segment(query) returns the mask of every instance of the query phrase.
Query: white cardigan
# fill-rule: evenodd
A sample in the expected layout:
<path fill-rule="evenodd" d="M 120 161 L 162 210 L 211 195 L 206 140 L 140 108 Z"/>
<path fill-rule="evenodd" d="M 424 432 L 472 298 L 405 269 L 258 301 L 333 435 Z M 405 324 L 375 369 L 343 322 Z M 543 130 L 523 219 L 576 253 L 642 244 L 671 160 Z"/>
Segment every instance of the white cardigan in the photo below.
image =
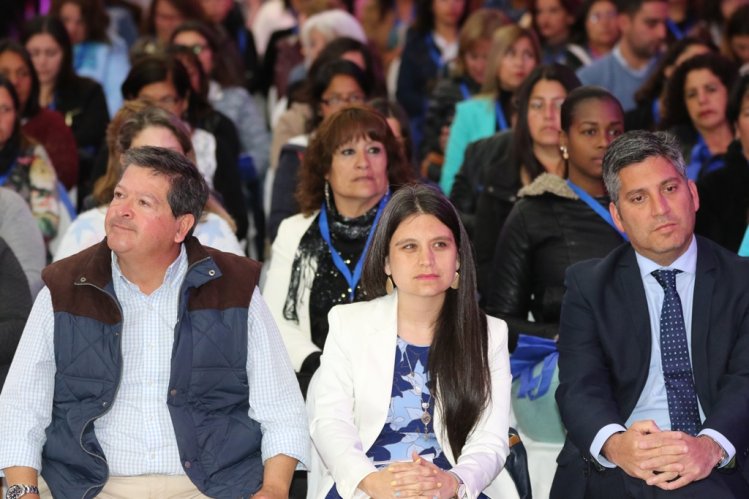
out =
<path fill-rule="evenodd" d="M 361 480 L 376 469 L 366 454 L 385 424 L 390 402 L 397 334 L 397 292 L 390 295 L 366 302 L 334 306 L 329 313 L 329 332 L 319 368 L 312 380 L 308 391 L 307 404 L 313 448 L 307 498 L 323 499 L 335 482 L 342 498 L 367 498 L 366 494 L 357 488 Z M 507 327 L 504 321 L 488 316 L 488 324 L 492 403 L 485 410 L 469 436 L 456 465 L 441 419 L 439 405 L 435 407 L 434 426 L 437 439 L 454 471 L 466 485 L 468 497 L 475 498 L 483 491 L 490 497 L 501 497 L 506 488 L 497 486 L 497 478 L 509 453 L 508 440 L 511 378 L 507 345 Z"/>
<path fill-rule="evenodd" d="M 309 313 L 309 301 L 311 288 L 303 283 L 312 283 L 316 268 L 301 269 L 303 273 L 300 286 L 301 298 L 298 303 L 297 309 L 298 323 L 284 318 L 283 311 L 291 278 L 293 260 L 301 239 L 317 215 L 316 211 L 309 216 L 298 214 L 286 219 L 280 224 L 276 239 L 273 241 L 270 263 L 266 264 L 267 272 L 263 279 L 262 293 L 277 325 L 295 371 L 299 371 L 304 360 L 312 353 L 321 350 L 311 341 L 311 329 Z"/>

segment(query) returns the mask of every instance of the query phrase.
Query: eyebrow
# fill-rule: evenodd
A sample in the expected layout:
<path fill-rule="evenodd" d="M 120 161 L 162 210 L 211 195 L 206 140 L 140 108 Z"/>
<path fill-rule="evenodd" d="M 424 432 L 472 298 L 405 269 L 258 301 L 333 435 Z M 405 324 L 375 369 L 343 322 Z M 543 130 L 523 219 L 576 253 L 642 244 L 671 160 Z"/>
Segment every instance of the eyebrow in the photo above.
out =
<path fill-rule="evenodd" d="M 418 239 L 411 237 L 406 237 L 408 238 L 401 239 L 394 242 L 393 244 L 397 246 L 400 245 L 413 242 L 418 242 Z M 449 235 L 442 235 L 429 239 L 429 242 L 446 241 L 451 241 L 454 239 Z"/>

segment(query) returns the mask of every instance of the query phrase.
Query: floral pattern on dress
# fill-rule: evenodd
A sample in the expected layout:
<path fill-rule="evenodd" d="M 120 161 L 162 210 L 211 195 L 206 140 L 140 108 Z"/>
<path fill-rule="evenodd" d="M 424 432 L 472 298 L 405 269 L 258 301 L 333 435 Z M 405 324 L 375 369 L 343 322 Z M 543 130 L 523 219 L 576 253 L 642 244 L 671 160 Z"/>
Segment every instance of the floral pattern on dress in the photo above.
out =
<path fill-rule="evenodd" d="M 443 469 L 449 470 L 452 466 L 444 455 L 435 435 L 433 423 L 435 403 L 431 396 L 428 368 L 429 347 L 409 344 L 398 336 L 394 362 L 394 373 L 391 394 L 391 401 L 385 423 L 379 435 L 366 454 L 379 470 L 391 462 L 404 461 L 411 461 L 413 452 Z M 337 499 L 341 497 L 334 484 L 325 499 Z M 421 420 L 426 405 L 429 416 L 427 425 Z"/>
<path fill-rule="evenodd" d="M 16 161 L 11 167 L 8 177 L 3 186 L 16 191 L 28 204 L 46 241 L 56 237 L 60 218 L 57 191 L 57 176 L 49 158 L 43 147 L 38 145 L 21 152 Z"/>

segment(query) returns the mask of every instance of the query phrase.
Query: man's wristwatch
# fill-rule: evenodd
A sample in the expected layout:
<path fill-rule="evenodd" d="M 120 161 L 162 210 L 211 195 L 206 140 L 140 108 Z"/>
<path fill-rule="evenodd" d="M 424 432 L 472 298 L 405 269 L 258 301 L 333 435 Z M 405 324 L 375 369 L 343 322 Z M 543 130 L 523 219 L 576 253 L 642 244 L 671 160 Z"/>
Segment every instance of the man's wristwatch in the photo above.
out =
<path fill-rule="evenodd" d="M 15 484 L 7 488 L 5 499 L 19 499 L 27 494 L 39 494 L 38 487 L 30 485 L 24 484 Z"/>

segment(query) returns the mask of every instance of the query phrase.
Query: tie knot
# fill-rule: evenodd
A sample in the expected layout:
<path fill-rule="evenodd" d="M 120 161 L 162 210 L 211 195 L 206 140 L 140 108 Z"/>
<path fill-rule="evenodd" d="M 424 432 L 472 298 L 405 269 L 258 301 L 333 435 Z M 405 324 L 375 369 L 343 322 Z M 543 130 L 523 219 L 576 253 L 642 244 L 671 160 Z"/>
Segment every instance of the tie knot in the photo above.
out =
<path fill-rule="evenodd" d="M 679 270 L 663 269 L 659 269 L 654 271 L 651 273 L 659 284 L 666 290 L 671 289 L 676 289 L 676 275 L 682 271 Z"/>

